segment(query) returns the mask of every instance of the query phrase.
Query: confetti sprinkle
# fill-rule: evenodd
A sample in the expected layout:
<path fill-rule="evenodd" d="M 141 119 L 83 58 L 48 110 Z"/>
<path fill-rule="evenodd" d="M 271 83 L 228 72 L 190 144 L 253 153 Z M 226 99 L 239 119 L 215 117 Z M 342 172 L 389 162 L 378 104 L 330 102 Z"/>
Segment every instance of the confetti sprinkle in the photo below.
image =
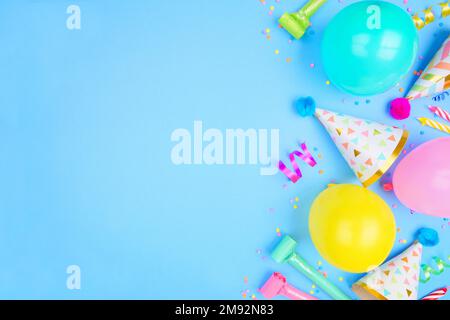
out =
<path fill-rule="evenodd" d="M 393 184 L 389 182 L 390 183 L 384 183 L 383 186 L 383 190 L 388 192 L 393 191 Z"/>
<path fill-rule="evenodd" d="M 326 82 L 326 85 L 330 85 L 330 81 L 328 79 Z"/>
<path fill-rule="evenodd" d="M 244 278 L 244 283 L 248 283 L 248 278 L 246 275 Z"/>
<path fill-rule="evenodd" d="M 338 280 L 339 282 L 343 282 L 344 278 L 343 280 L 343 277 L 339 277 Z"/>
<path fill-rule="evenodd" d="M 292 58 L 288 57 L 287 59 L 286 57 L 286 62 L 289 63 L 293 62 L 292 61 Z"/>
<path fill-rule="evenodd" d="M 335 183 L 330 183 L 326 186 L 329 188 L 332 187 L 336 185 Z"/>
<path fill-rule="evenodd" d="M 279 50 L 277 49 L 273 52 L 277 55 L 279 54 Z"/>

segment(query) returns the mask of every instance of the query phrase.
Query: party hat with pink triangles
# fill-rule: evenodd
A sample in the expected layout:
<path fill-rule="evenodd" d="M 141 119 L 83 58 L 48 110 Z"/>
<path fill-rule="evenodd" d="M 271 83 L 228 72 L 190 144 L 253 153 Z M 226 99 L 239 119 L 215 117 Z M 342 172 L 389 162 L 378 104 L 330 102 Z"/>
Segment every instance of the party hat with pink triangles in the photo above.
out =
<path fill-rule="evenodd" d="M 434 246 L 439 242 L 436 230 L 425 228 L 419 230 L 418 242 L 417 240 L 409 247 L 399 255 L 388 261 L 379 267 L 374 269 L 365 276 L 353 284 L 352 289 L 362 300 L 417 300 L 420 272 L 420 268 L 423 246 Z"/>
<path fill-rule="evenodd" d="M 442 92 L 446 90 L 450 89 L 450 35 L 436 53 L 433 58 L 429 63 L 427 67 L 416 82 L 407 95 L 406 98 L 410 100 L 428 96 Z"/>
<path fill-rule="evenodd" d="M 315 115 L 327 130 L 342 155 L 346 160 L 362 184 L 366 187 L 378 180 L 390 167 L 400 154 L 407 141 L 408 135 L 407 131 L 397 127 L 385 125 L 377 122 L 361 119 L 343 114 L 337 113 L 322 109 L 315 108 Z"/>
<path fill-rule="evenodd" d="M 430 96 L 436 94 L 442 93 L 450 89 L 450 35 L 442 45 L 419 78 L 408 92 L 405 98 L 398 98 L 391 101 L 391 114 L 397 119 L 401 120 L 407 118 L 409 115 L 409 111 L 411 107 L 409 102 L 412 100 Z M 406 116 L 394 116 L 398 112 L 395 110 L 408 110 Z"/>

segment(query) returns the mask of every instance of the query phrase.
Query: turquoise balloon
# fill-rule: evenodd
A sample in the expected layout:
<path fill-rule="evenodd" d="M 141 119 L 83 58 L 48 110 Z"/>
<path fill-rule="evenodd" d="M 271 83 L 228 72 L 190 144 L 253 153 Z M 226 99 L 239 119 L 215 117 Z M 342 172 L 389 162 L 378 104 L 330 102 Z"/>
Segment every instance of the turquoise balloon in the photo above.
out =
<path fill-rule="evenodd" d="M 401 8 L 390 3 L 379 1 L 361 1 L 344 8 L 335 16 L 326 28 L 322 42 L 322 59 L 325 70 L 331 82 L 340 89 L 348 93 L 359 96 L 366 96 L 378 94 L 386 91 L 397 84 L 401 79 L 411 68 L 416 58 L 418 50 L 418 35 L 417 30 L 410 16 Z"/>

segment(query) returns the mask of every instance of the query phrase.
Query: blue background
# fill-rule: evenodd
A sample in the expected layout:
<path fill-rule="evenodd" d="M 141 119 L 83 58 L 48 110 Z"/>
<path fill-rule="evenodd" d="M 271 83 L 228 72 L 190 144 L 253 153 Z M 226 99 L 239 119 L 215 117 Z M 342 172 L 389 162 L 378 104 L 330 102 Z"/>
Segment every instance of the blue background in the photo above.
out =
<path fill-rule="evenodd" d="M 425 106 L 433 101 L 424 99 L 413 103 L 413 117 L 401 123 L 390 118 L 386 109 L 387 102 L 401 95 L 399 88 L 410 88 L 415 78 L 411 71 L 397 88 L 377 97 L 357 98 L 347 95 L 328 84 L 319 59 L 320 42 L 325 26 L 338 11 L 353 1 L 330 0 L 313 19 L 313 26 L 301 41 L 291 41 L 288 34 L 277 26 L 276 20 L 283 12 L 298 9 L 304 1 L 285 0 L 261 2 L 257 0 L 237 1 L 181 0 L 163 1 L 139 0 L 83 1 L 18 0 L 0 2 L 0 257 L 0 298 L 208 298 L 243 299 L 262 298 L 257 289 L 273 270 L 283 272 L 292 284 L 321 298 L 327 297 L 312 287 L 310 282 L 289 267 L 276 265 L 267 255 L 278 239 L 276 228 L 283 234 L 289 233 L 299 241 L 299 252 L 350 295 L 350 285 L 361 276 L 342 272 L 327 264 L 312 246 L 307 227 L 308 208 L 315 197 L 329 182 L 358 183 L 321 125 L 313 119 L 300 119 L 293 110 L 292 101 L 299 96 L 312 95 L 322 107 L 394 125 L 405 125 L 412 133 L 406 150 L 442 134 L 419 125 L 414 116 L 431 116 Z M 302 165 L 303 178 L 294 186 L 283 175 L 259 176 L 259 166 L 175 166 L 170 159 L 172 131 L 178 128 L 192 130 L 193 120 L 202 120 L 205 128 L 253 128 L 280 129 L 280 155 L 282 159 L 303 140 L 318 159 L 318 167 L 312 168 Z M 412 243 L 417 228 L 428 226 L 440 231 L 440 246 L 425 249 L 423 261 L 432 264 L 432 255 L 449 256 L 449 221 L 418 214 L 413 214 L 377 184 L 371 187 L 393 207 L 399 230 L 392 256 Z M 413 70 L 422 70 L 448 34 L 450 19 L 432 23 L 420 32 L 420 56 Z M 81 7 L 81 30 L 68 30 L 66 9 L 72 3 Z M 419 297 L 450 282 L 450 269 L 420 287 Z M 81 290 L 68 290 L 66 268 L 74 264 L 81 267 Z M 405 5 L 401 0 L 393 2 L 416 11 L 438 1 L 421 1 Z M 449 105 L 448 99 L 434 104 L 444 107 Z M 271 39 L 261 32 L 269 27 Z"/>

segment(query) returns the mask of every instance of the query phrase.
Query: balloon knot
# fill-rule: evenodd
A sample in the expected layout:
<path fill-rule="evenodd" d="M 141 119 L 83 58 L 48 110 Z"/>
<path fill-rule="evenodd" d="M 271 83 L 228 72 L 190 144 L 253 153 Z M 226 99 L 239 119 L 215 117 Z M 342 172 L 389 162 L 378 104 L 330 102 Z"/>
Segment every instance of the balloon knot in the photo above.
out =
<path fill-rule="evenodd" d="M 434 229 L 428 228 L 420 228 L 418 232 L 417 240 L 423 245 L 427 247 L 431 247 L 437 245 L 439 242 L 439 238 L 438 233 Z"/>
<path fill-rule="evenodd" d="M 398 120 L 402 120 L 407 119 L 410 115 L 411 107 L 408 99 L 404 98 L 398 98 L 391 101 L 390 106 L 390 113 L 392 117 Z"/>
<path fill-rule="evenodd" d="M 312 97 L 308 96 L 309 97 L 300 98 L 296 101 L 295 102 L 295 107 L 297 111 L 302 117 L 306 117 L 314 115 L 316 107 L 315 101 Z"/>

